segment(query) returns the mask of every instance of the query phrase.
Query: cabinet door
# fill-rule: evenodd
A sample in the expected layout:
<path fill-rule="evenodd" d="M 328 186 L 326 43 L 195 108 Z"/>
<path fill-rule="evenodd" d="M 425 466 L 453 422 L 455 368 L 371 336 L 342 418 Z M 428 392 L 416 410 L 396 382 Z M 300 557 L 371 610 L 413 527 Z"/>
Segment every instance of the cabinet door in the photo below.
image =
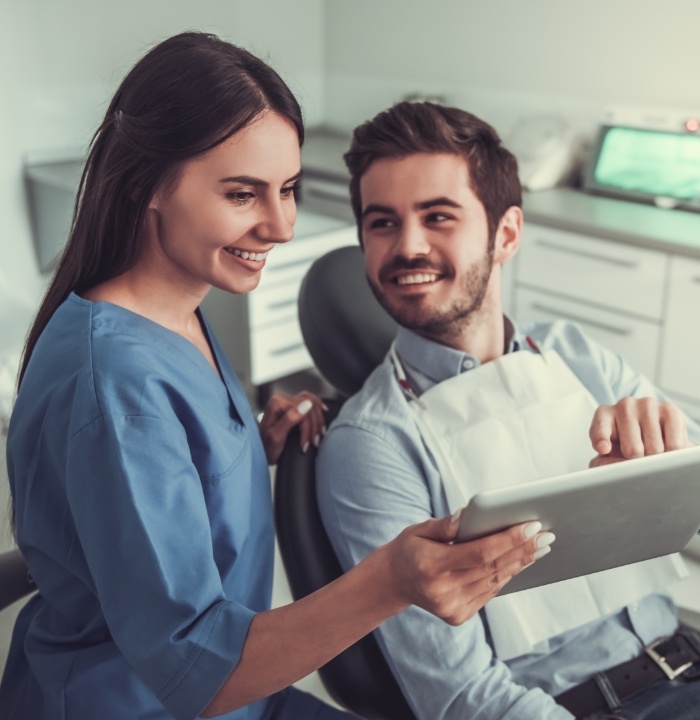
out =
<path fill-rule="evenodd" d="M 658 324 L 591 307 L 583 303 L 563 299 L 555 296 L 518 287 L 515 294 L 516 318 L 520 321 L 549 322 L 560 319 L 575 322 L 585 333 L 605 347 L 619 354 L 634 368 L 653 380 L 656 374 L 660 328 Z"/>
<path fill-rule="evenodd" d="M 528 285 L 531 289 L 551 292 L 599 307 L 622 311 L 640 317 L 658 320 L 662 317 L 667 258 L 664 253 L 630 246 L 536 225 L 525 224 L 517 267 L 516 283 Z"/>
<path fill-rule="evenodd" d="M 680 396 L 700 403 L 700 373 L 698 359 L 700 355 L 700 324 L 697 320 L 697 313 L 700 308 L 700 261 L 677 257 L 672 258 L 671 265 L 667 311 L 664 326 L 664 335 L 660 371 L 660 386 Z"/>

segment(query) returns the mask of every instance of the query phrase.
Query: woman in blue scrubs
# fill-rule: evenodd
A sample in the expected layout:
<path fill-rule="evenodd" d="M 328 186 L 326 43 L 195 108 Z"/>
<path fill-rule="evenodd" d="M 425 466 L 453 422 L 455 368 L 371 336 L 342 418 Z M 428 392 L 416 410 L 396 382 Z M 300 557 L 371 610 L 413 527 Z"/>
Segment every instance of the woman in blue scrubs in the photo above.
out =
<path fill-rule="evenodd" d="M 249 720 L 340 718 L 346 715 L 288 687 L 397 612 L 415 603 L 453 623 L 465 621 L 532 557 L 535 547 L 520 528 L 473 544 L 451 545 L 458 523 L 449 517 L 412 527 L 327 588 L 287 607 L 270 610 L 274 539 L 268 464 L 276 462 L 290 427 L 300 424 L 303 444 L 323 432 L 321 402 L 311 394 L 272 398 L 259 427 L 238 381 L 198 306 L 212 286 L 237 294 L 255 289 L 269 253 L 292 239 L 303 127 L 298 104 L 277 73 L 249 53 L 207 34 L 185 33 L 158 44 L 131 70 L 118 89 L 92 142 L 69 242 L 28 338 L 8 441 L 8 462 L 18 541 L 39 590 L 19 615 L 0 692 L 1 720 L 160 720 L 218 716 Z"/>

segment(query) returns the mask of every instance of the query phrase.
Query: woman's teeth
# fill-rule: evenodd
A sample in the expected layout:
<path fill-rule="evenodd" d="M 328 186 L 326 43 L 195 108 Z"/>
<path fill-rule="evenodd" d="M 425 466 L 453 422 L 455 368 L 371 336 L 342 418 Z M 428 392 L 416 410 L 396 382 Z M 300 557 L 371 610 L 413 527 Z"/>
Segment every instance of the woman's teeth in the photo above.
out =
<path fill-rule="evenodd" d="M 268 256 L 269 252 L 259 253 L 244 251 L 240 250 L 236 248 L 224 248 L 225 251 L 236 256 L 240 257 L 245 260 L 262 261 Z"/>
<path fill-rule="evenodd" d="M 396 280 L 398 285 L 402 285 L 426 283 L 431 283 L 436 281 L 438 277 L 438 274 L 417 273 L 408 275 L 398 276 Z"/>

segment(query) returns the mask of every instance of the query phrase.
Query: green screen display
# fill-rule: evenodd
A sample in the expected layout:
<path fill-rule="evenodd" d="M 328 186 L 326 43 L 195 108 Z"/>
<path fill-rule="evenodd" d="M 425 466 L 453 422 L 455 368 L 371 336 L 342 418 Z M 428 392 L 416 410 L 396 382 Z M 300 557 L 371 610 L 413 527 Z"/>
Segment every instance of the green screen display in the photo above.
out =
<path fill-rule="evenodd" d="M 603 140 L 593 174 L 593 178 L 596 184 L 634 193 L 687 200 L 700 199 L 700 135 L 653 131 L 626 127 L 613 127 L 608 130 Z"/>

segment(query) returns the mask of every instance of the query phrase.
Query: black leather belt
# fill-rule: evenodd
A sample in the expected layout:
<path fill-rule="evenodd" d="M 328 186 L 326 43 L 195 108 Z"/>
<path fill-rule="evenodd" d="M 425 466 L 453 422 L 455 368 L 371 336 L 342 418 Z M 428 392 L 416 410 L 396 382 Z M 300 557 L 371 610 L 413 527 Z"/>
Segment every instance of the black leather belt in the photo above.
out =
<path fill-rule="evenodd" d="M 647 647 L 641 656 L 612 668 L 565 692 L 555 698 L 556 702 L 568 710 L 578 718 L 583 718 L 592 713 L 613 709 L 606 698 L 616 695 L 621 704 L 641 690 L 658 681 L 679 679 L 688 680 L 700 679 L 700 642 L 697 635 L 690 631 L 679 630 L 674 636 L 658 640 Z"/>

